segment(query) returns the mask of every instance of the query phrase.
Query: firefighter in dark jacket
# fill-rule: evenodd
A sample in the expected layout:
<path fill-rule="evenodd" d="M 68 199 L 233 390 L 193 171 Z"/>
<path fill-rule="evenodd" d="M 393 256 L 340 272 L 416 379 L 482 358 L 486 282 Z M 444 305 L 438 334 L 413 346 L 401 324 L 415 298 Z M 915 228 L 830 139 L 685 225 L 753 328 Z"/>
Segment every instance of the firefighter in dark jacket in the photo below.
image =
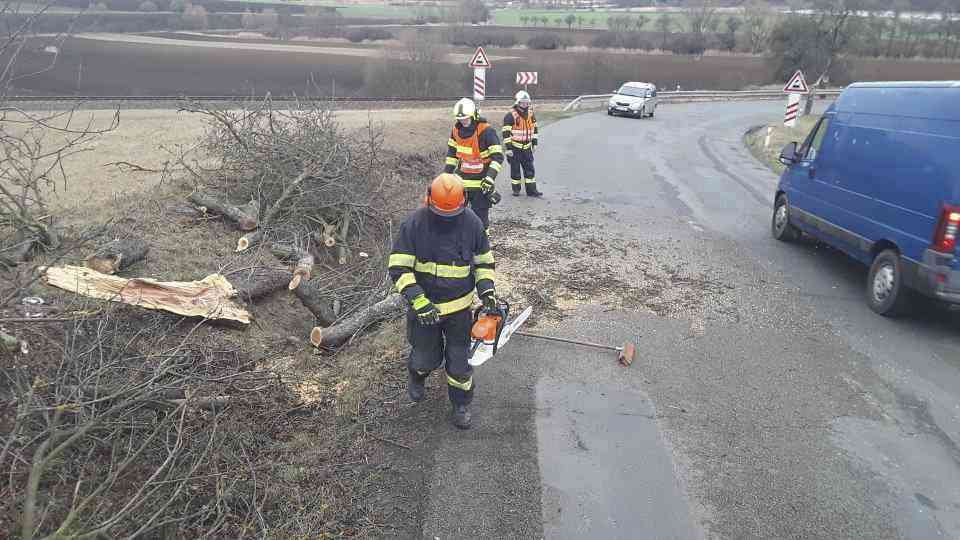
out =
<path fill-rule="evenodd" d="M 503 145 L 510 167 L 512 195 L 519 196 L 521 192 L 521 187 L 525 186 L 526 194 L 533 197 L 540 197 L 544 194 L 537 190 L 534 162 L 534 150 L 538 143 L 538 127 L 534 113 L 530 108 L 531 100 L 529 94 L 525 91 L 516 92 L 514 106 L 504 118 L 502 130 L 503 140 Z"/>
<path fill-rule="evenodd" d="M 494 259 L 483 224 L 474 212 L 466 208 L 466 200 L 462 180 L 453 174 L 443 173 L 433 180 L 427 192 L 426 206 L 414 212 L 402 225 L 389 260 L 389 273 L 397 289 L 410 303 L 407 319 L 407 336 L 412 348 L 408 362 L 408 393 L 412 401 L 419 403 L 425 396 L 425 380 L 431 371 L 445 364 L 449 398 L 453 406 L 453 424 L 459 428 L 468 429 L 471 423 L 469 407 L 474 394 L 473 369 L 468 363 L 475 291 L 486 309 L 495 309 L 497 304 L 494 286 Z"/>
<path fill-rule="evenodd" d="M 500 200 L 500 195 L 495 190 L 494 180 L 502 167 L 503 151 L 495 129 L 483 118 L 479 116 L 476 105 L 472 100 L 465 98 L 458 101 L 454 107 L 454 115 L 457 121 L 452 130 L 449 140 L 444 173 L 455 173 L 462 178 L 468 202 L 473 210 L 482 221 L 485 229 L 489 229 L 489 208 Z"/>

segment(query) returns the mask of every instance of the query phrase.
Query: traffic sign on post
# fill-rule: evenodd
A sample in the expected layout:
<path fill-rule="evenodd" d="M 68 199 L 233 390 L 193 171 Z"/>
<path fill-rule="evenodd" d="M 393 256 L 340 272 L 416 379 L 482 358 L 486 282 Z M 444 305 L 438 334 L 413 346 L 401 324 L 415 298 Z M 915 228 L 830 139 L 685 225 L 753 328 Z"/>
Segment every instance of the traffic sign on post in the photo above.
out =
<path fill-rule="evenodd" d="M 486 70 L 481 68 L 474 68 L 474 81 L 473 92 L 475 101 L 483 101 L 485 98 L 485 76 Z"/>
<path fill-rule="evenodd" d="M 478 69 L 488 69 L 492 67 L 492 66 L 482 46 L 477 48 L 473 56 L 468 65 L 473 68 Z"/>
<path fill-rule="evenodd" d="M 538 72 L 517 72 L 516 81 L 516 85 L 534 85 L 538 84 Z"/>
<path fill-rule="evenodd" d="M 799 93 L 791 93 L 789 96 L 788 103 L 784 119 L 784 125 L 787 127 L 792 128 L 796 126 L 797 120 L 800 114 L 800 100 L 801 98 Z"/>
<path fill-rule="evenodd" d="M 491 68 L 492 66 L 483 48 L 478 46 L 468 65 L 474 69 L 473 86 L 474 101 L 483 101 L 485 97 L 485 90 L 486 82 L 485 80 L 486 70 Z"/>
<path fill-rule="evenodd" d="M 791 78 L 782 91 L 789 94 L 809 94 L 809 89 L 806 80 L 801 70 L 798 70 Z"/>

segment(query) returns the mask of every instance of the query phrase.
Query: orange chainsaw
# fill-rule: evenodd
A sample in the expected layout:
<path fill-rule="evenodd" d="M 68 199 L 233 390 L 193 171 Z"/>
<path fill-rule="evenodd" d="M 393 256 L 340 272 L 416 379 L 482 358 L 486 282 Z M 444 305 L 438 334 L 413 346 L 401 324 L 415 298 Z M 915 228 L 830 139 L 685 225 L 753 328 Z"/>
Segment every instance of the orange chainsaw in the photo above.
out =
<path fill-rule="evenodd" d="M 498 300 L 497 308 L 492 309 L 480 307 L 474 313 L 474 322 L 471 332 L 472 340 L 468 362 L 472 367 L 481 365 L 494 355 L 510 338 L 517 329 L 525 322 L 532 312 L 532 308 L 529 307 L 513 320 L 509 320 L 510 307 L 509 303 L 503 300 Z"/>

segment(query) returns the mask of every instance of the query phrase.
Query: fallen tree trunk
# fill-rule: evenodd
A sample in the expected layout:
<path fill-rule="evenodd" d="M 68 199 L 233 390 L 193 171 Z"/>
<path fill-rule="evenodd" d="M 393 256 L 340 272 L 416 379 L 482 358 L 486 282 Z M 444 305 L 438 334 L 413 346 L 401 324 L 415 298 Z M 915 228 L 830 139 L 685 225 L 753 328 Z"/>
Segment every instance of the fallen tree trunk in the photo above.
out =
<path fill-rule="evenodd" d="M 315 284 L 307 282 L 302 282 L 293 292 L 302 303 L 315 317 L 319 326 L 324 327 L 329 327 L 335 322 L 336 316 L 333 304 L 322 295 L 320 290 Z"/>
<path fill-rule="evenodd" d="M 248 303 L 283 289 L 291 280 L 292 274 L 286 270 L 268 267 L 257 267 L 238 273 L 232 281 L 240 299 Z"/>
<path fill-rule="evenodd" d="M 149 309 L 166 311 L 185 316 L 249 324 L 252 316 L 231 299 L 239 295 L 231 283 L 220 274 L 212 274 L 198 281 L 186 282 L 164 282 L 143 278 L 127 279 L 100 273 L 85 267 L 67 266 L 63 267 L 41 267 L 40 271 L 45 284 L 89 297 L 123 303 Z"/>
<path fill-rule="evenodd" d="M 402 314 L 407 306 L 406 300 L 398 294 L 390 294 L 383 300 L 355 313 L 338 324 L 328 328 L 314 327 L 310 335 L 311 343 L 316 347 L 336 347 L 345 343 L 365 328 L 373 324 L 394 318 Z"/>
<path fill-rule="evenodd" d="M 144 259 L 149 251 L 149 246 L 141 239 L 118 239 L 101 246 L 95 253 L 86 258 L 85 266 L 100 273 L 113 274 L 128 267 L 137 262 Z"/>
<path fill-rule="evenodd" d="M 196 191 L 189 195 L 188 200 L 199 207 L 212 211 L 225 217 L 236 224 L 241 231 L 252 231 L 258 228 L 258 224 L 259 205 L 256 201 L 252 201 L 243 207 L 235 206 L 204 193 Z"/>

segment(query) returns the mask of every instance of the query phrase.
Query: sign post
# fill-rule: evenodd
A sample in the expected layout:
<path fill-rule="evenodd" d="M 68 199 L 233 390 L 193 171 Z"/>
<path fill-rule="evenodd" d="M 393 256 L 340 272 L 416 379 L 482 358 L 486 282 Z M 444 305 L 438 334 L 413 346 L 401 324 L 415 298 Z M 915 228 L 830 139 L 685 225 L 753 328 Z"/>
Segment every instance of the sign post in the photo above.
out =
<path fill-rule="evenodd" d="M 797 70 L 782 90 L 788 95 L 788 101 L 784 121 L 784 125 L 791 128 L 795 127 L 800 113 L 800 104 L 801 96 L 809 93 L 809 88 L 801 70 Z"/>
<path fill-rule="evenodd" d="M 473 86 L 473 92 L 474 100 L 480 102 L 485 99 L 486 75 L 486 70 L 492 68 L 492 66 L 482 46 L 478 47 L 468 65 L 474 69 Z"/>

